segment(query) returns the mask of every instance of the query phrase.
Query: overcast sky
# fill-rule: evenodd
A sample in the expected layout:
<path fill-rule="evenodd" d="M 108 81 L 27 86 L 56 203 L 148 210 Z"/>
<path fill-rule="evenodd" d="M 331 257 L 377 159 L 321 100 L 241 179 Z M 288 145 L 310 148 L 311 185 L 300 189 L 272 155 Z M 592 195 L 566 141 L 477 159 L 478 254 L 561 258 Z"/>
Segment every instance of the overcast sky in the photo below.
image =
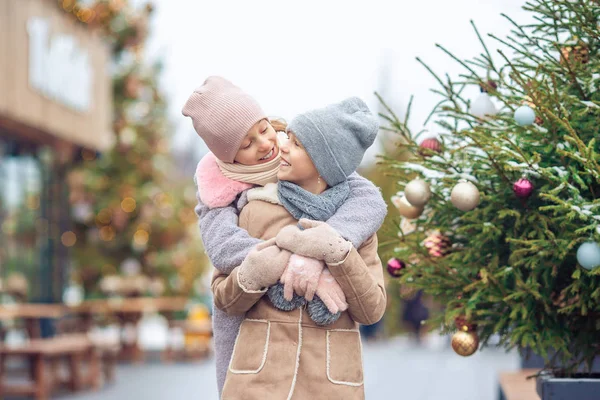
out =
<path fill-rule="evenodd" d="M 289 120 L 298 113 L 355 95 L 362 97 L 373 109 L 378 109 L 374 90 L 382 90 L 398 112 L 402 112 L 411 94 L 415 95 L 412 127 L 418 130 L 437 100 L 428 91 L 435 83 L 426 70 L 414 58 L 420 56 L 437 72 L 456 74 L 461 69 L 434 45 L 439 42 L 459 56 L 468 57 L 478 55 L 481 49 L 468 20 L 473 19 L 482 33 L 493 32 L 503 37 L 508 31 L 510 26 L 499 14 L 503 12 L 518 20 L 523 19 L 522 0 L 504 0 L 340 1 L 336 0 L 270 1 L 262 0 L 240 1 L 154 0 L 156 8 L 153 23 L 153 34 L 149 48 L 151 56 L 163 56 L 166 67 L 163 78 L 164 87 L 171 101 L 170 112 L 176 127 L 174 134 L 176 145 L 190 144 L 203 148 L 201 141 L 196 139 L 190 120 L 182 117 L 180 111 L 190 93 L 210 75 L 222 75 L 256 97 L 270 116 L 279 116 Z"/>

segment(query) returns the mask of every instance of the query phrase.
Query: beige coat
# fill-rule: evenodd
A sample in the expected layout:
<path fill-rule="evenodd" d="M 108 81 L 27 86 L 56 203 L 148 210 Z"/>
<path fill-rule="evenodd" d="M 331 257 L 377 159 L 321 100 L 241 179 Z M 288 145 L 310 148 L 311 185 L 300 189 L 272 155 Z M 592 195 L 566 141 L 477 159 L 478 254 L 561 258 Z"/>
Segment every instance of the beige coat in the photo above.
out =
<path fill-rule="evenodd" d="M 377 253 L 377 238 L 375 234 L 357 250 L 353 248 L 344 261 L 337 265 L 328 265 L 329 269 L 344 291 L 349 307 L 334 324 L 324 327 L 317 326 L 309 317 L 305 308 L 286 312 L 273 307 L 264 291 L 249 291 L 240 285 L 237 278 L 237 268 L 229 275 L 221 274 L 217 269 L 213 278 L 212 287 L 216 306 L 231 315 L 247 314 L 238 335 L 222 395 L 223 400 L 242 399 L 246 400 L 327 399 L 364 399 L 362 350 L 358 324 L 372 324 L 381 319 L 386 308 L 386 296 L 381 262 Z M 284 227 L 298 222 L 282 206 L 259 200 L 249 202 L 240 214 L 239 225 L 248 231 L 251 236 L 267 240 L 274 237 Z M 276 197 L 267 200 L 274 202 Z"/>

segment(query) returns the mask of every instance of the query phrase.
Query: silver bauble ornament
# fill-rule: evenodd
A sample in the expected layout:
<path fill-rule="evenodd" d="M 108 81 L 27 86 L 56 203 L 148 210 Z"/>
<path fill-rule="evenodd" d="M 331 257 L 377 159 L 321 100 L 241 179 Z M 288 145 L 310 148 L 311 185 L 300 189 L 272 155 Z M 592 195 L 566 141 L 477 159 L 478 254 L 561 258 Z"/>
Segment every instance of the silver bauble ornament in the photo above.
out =
<path fill-rule="evenodd" d="M 392 201 L 395 206 L 398 210 L 401 215 L 408 219 L 415 219 L 419 217 L 422 213 L 425 207 L 416 207 L 408 202 L 405 196 L 400 197 L 398 196 L 393 196 Z"/>
<path fill-rule="evenodd" d="M 451 201 L 453 205 L 457 208 L 462 211 L 470 211 L 477 207 L 480 201 L 480 194 L 477 188 L 473 183 L 466 181 L 461 181 L 452 189 L 451 196 Z"/>
<path fill-rule="evenodd" d="M 410 204 L 417 207 L 421 207 L 425 205 L 429 200 L 431 196 L 431 192 L 429 184 L 423 180 L 418 178 L 413 180 L 406 185 L 404 193 L 407 200 Z"/>

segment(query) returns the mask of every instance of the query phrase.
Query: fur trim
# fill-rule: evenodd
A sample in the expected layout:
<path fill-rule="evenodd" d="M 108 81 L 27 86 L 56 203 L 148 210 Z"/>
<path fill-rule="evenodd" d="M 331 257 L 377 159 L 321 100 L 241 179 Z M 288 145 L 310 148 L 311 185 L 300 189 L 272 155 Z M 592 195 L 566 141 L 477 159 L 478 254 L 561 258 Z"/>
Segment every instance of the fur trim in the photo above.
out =
<path fill-rule="evenodd" d="M 294 293 L 291 301 L 287 301 L 284 297 L 284 285 L 279 282 L 269 288 L 268 289 L 267 294 L 270 300 L 274 307 L 280 310 L 287 311 L 291 311 L 300 307 L 303 307 L 306 302 L 305 298 Z"/>
<path fill-rule="evenodd" d="M 300 314 L 298 322 L 298 345 L 296 358 L 294 374 L 291 387 L 288 395 L 287 400 L 291 400 L 294 393 L 299 367 L 299 363 L 301 354 L 303 337 L 302 332 L 302 322 L 303 308 L 300 309 Z"/>
<path fill-rule="evenodd" d="M 363 352 L 362 347 L 362 341 L 360 337 L 360 332 L 356 329 L 332 329 L 326 331 L 326 358 L 327 360 L 326 365 L 327 377 L 329 381 L 335 384 L 342 385 L 352 386 L 356 387 L 364 385 L 364 376 L 363 381 L 359 382 L 355 382 L 339 381 L 332 378 L 330 372 L 330 362 L 331 358 L 330 349 L 330 334 L 333 332 L 355 332 L 358 336 L 358 340 L 360 348 L 361 364 L 363 366 L 363 361 L 362 356 Z"/>
<path fill-rule="evenodd" d="M 256 374 L 262 370 L 265 364 L 267 356 L 270 339 L 270 334 L 271 322 L 267 320 L 257 319 L 245 319 L 245 321 L 254 322 L 267 323 L 267 330 L 266 341 L 263 352 L 261 363 L 256 370 L 237 370 L 233 368 L 233 362 L 236 348 L 238 344 L 239 334 L 236 338 L 234 345 L 233 351 L 229 366 L 229 370 L 233 373 L 238 374 Z M 241 326 L 240 329 L 241 332 Z"/>
<path fill-rule="evenodd" d="M 278 191 L 278 187 L 277 183 L 269 183 L 262 187 L 256 187 L 248 191 L 248 201 L 256 200 L 260 200 L 274 204 L 279 205 L 283 204 L 279 201 Z"/>
<path fill-rule="evenodd" d="M 253 187 L 254 185 L 233 180 L 224 176 L 216 162 L 216 158 L 214 154 L 210 152 L 200 160 L 197 166 L 194 179 L 198 188 L 200 199 L 204 204 L 210 208 L 225 207 L 232 203 L 240 193 Z"/>
<path fill-rule="evenodd" d="M 331 313 L 323 301 L 316 295 L 312 301 L 308 302 L 307 311 L 312 321 L 314 321 L 317 325 L 322 326 L 326 326 L 331 324 L 338 320 L 341 315 L 339 311 L 335 314 Z"/>

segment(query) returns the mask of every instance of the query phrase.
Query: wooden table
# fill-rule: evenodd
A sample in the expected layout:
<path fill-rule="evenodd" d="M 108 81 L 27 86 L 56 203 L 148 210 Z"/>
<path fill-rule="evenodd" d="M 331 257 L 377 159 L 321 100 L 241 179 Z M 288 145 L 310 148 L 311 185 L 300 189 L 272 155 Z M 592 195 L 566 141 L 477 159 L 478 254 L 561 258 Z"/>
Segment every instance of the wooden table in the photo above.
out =
<path fill-rule="evenodd" d="M 500 373 L 500 387 L 499 400 L 541 400 L 536 391 L 536 382 L 535 378 L 527 379 L 527 377 L 538 373 L 540 369 L 525 369 L 515 372 L 506 372 Z"/>
<path fill-rule="evenodd" d="M 184 311 L 188 303 L 188 299 L 184 297 L 161 297 L 157 298 L 147 297 L 142 297 L 138 298 L 106 299 L 84 301 L 80 305 L 69 307 L 69 312 L 81 315 L 83 330 L 88 330 L 92 327 L 94 315 L 113 315 L 117 318 L 121 331 L 128 323 L 137 326 L 144 313 L 155 312 L 163 314 L 169 321 L 173 321 L 173 315 L 175 312 Z M 143 358 L 143 353 L 138 345 L 137 336 L 130 342 L 122 340 L 121 347 L 121 359 L 129 361 L 140 362 Z"/>
<path fill-rule="evenodd" d="M 41 337 L 41 334 L 39 320 L 46 318 L 60 318 L 66 314 L 67 310 L 65 306 L 60 304 L 28 303 L 19 303 L 17 304 L 0 306 L 0 320 L 21 319 L 25 322 L 25 326 L 30 339 L 36 339 Z"/>
<path fill-rule="evenodd" d="M 69 375 L 66 382 L 73 391 L 79 390 L 85 386 L 91 386 L 97 389 L 100 385 L 100 363 L 99 356 L 91 340 L 85 335 L 66 335 L 45 339 L 32 339 L 22 344 L 11 346 L 0 344 L 0 398 L 6 395 L 32 395 L 39 400 L 47 400 L 56 386 L 59 384 L 60 380 L 57 374 L 60 361 L 67 361 Z M 4 371 L 5 359 L 10 356 L 23 357 L 31 361 L 33 368 L 31 372 L 31 383 L 14 386 L 6 384 Z M 81 371 L 82 365 L 86 360 L 89 364 L 88 373 L 84 376 Z"/>

